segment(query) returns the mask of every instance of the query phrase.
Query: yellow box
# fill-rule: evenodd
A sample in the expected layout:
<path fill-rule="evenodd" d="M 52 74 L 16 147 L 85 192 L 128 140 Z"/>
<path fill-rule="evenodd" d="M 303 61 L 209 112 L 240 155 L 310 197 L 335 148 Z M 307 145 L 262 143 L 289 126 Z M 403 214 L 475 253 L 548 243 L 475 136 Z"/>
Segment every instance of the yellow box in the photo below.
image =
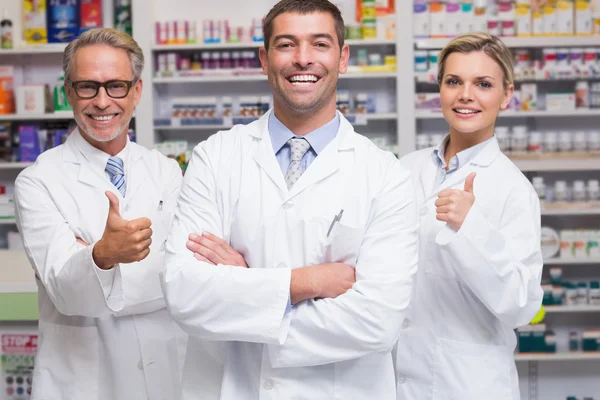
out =
<path fill-rule="evenodd" d="M 46 0 L 24 0 L 23 12 L 24 18 L 24 35 L 26 43 L 35 44 L 43 44 L 47 43 L 46 7 Z"/>

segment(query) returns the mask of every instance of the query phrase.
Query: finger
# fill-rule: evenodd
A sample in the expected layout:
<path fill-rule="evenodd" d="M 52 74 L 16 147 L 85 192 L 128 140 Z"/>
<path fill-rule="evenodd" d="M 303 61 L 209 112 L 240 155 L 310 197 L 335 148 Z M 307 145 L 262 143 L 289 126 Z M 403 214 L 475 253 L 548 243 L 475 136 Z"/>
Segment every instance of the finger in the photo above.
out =
<path fill-rule="evenodd" d="M 201 234 L 193 233 L 191 233 L 188 237 L 188 239 L 194 242 L 199 243 L 200 243 L 202 236 Z"/>
<path fill-rule="evenodd" d="M 204 237 L 215 243 L 222 248 L 223 251 L 227 254 L 233 255 L 237 255 L 238 253 L 237 251 L 230 246 L 228 242 L 227 242 L 221 238 L 209 232 L 205 232 L 201 235 Z"/>
<path fill-rule="evenodd" d="M 152 237 L 152 234 L 153 232 L 151 228 L 147 228 L 136 232 L 137 233 L 134 233 L 136 242 L 137 241 L 140 241 L 145 240 Z"/>
<path fill-rule="evenodd" d="M 447 222 L 449 221 L 449 217 L 448 213 L 439 213 L 441 214 L 436 214 L 436 219 L 443 222 Z"/>
<path fill-rule="evenodd" d="M 129 221 L 130 227 L 133 230 L 141 230 L 146 229 L 151 227 L 152 223 L 150 219 L 143 217 L 144 218 L 140 218 L 133 220 Z"/>
<path fill-rule="evenodd" d="M 76 240 L 78 243 L 83 245 L 87 247 L 89 246 L 89 244 L 80 238 L 76 238 Z"/>
<path fill-rule="evenodd" d="M 152 242 L 152 240 L 153 239 L 149 238 L 147 239 L 146 239 L 137 243 L 135 247 L 137 251 L 137 252 L 141 252 L 149 248 Z"/>
<path fill-rule="evenodd" d="M 447 197 L 442 197 L 444 198 L 438 198 L 434 204 L 436 207 L 450 204 L 453 202 L 451 198 Z"/>
<path fill-rule="evenodd" d="M 438 198 L 443 198 L 451 196 L 455 191 L 454 189 L 444 189 L 438 193 Z"/>
<path fill-rule="evenodd" d="M 105 194 L 109 201 L 109 216 L 111 213 L 120 216 L 119 203 L 119 201 L 117 197 L 111 192 L 106 190 Z"/>
<path fill-rule="evenodd" d="M 436 209 L 436 213 L 439 214 L 446 214 L 452 211 L 452 207 L 448 205 L 444 206 L 438 207 Z"/>
<path fill-rule="evenodd" d="M 146 248 L 139 252 L 134 256 L 134 260 L 136 261 L 140 261 L 146 258 L 150 253 L 150 249 L 148 248 Z"/>
<path fill-rule="evenodd" d="M 198 254 L 203 256 L 209 260 L 211 262 L 216 265 L 219 264 L 224 264 L 224 260 L 213 250 L 209 248 L 202 245 L 200 245 L 196 251 Z"/>
<path fill-rule="evenodd" d="M 197 253 L 195 253 L 193 254 L 194 258 L 195 258 L 200 261 L 204 262 L 214 265 L 216 264 L 213 263 L 209 260 L 203 256 Z"/>
<path fill-rule="evenodd" d="M 469 174 L 465 181 L 464 190 L 464 191 L 469 193 L 473 193 L 473 187 L 474 181 L 476 174 L 474 171 L 473 173 Z"/>

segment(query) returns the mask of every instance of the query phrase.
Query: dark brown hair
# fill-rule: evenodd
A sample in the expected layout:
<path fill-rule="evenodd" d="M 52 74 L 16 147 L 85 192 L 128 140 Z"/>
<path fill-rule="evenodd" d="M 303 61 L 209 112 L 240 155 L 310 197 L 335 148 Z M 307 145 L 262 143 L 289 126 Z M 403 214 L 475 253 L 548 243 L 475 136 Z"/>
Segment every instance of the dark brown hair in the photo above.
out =
<path fill-rule="evenodd" d="M 334 18 L 340 51 L 344 44 L 345 31 L 344 22 L 339 9 L 334 4 L 327 0 L 281 0 L 271 9 L 265 18 L 263 26 L 264 46 L 268 52 L 270 42 L 273 32 L 273 22 L 276 17 L 284 13 L 297 13 L 303 15 L 316 12 L 324 12 L 328 13 Z"/>

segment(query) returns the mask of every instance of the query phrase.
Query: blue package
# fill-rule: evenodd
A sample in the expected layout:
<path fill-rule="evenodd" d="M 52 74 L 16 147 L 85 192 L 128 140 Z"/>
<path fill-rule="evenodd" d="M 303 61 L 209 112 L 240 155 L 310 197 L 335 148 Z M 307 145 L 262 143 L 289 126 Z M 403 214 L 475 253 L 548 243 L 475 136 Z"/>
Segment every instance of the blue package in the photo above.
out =
<path fill-rule="evenodd" d="M 54 147 L 56 147 L 64 143 L 69 135 L 69 131 L 67 130 L 56 130 L 54 136 Z"/>
<path fill-rule="evenodd" d="M 21 125 L 19 128 L 19 161 L 24 162 L 34 162 L 41 153 L 39 137 L 38 136 L 38 128 L 35 126 Z"/>
<path fill-rule="evenodd" d="M 79 14 L 79 0 L 49 0 L 47 10 L 48 36 L 48 43 L 66 43 L 70 42 L 76 38 L 79 32 L 80 19 Z"/>

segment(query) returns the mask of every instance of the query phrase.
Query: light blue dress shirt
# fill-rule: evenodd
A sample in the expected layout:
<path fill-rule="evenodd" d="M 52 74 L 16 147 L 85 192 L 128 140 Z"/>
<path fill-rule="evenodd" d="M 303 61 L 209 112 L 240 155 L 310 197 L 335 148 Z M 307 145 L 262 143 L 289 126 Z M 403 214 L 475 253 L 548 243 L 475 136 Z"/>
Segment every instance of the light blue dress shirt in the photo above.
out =
<path fill-rule="evenodd" d="M 447 135 L 433 152 L 433 160 L 438 167 L 434 184 L 434 191 L 438 189 L 446 179 L 450 175 L 461 167 L 469 164 L 493 138 L 493 137 L 483 142 L 459 152 L 449 160 L 448 170 L 446 170 L 447 165 L 446 164 L 444 154 L 445 149 L 450 136 Z"/>
<path fill-rule="evenodd" d="M 303 136 L 297 136 L 278 120 L 274 111 L 269 115 L 268 125 L 268 129 L 275 154 L 284 176 L 286 175 L 289 166 L 291 162 L 291 153 L 289 145 L 286 143 L 293 137 L 302 137 L 308 141 L 311 147 L 302 158 L 301 163 L 303 173 L 314 160 L 336 136 L 340 126 L 340 119 L 337 113 L 333 119 L 325 125 Z"/>
<path fill-rule="evenodd" d="M 302 158 L 301 163 L 303 173 L 314 160 L 336 136 L 341 122 L 336 112 L 335 117 L 325 125 L 303 136 L 302 137 L 308 141 L 311 147 Z M 291 153 L 289 145 L 286 143 L 293 137 L 300 137 L 295 135 L 280 121 L 276 118 L 274 110 L 269 117 L 268 124 L 268 128 L 274 152 L 283 174 L 285 176 L 291 161 Z M 285 312 L 286 315 L 292 310 L 291 297 L 290 296 Z"/>

